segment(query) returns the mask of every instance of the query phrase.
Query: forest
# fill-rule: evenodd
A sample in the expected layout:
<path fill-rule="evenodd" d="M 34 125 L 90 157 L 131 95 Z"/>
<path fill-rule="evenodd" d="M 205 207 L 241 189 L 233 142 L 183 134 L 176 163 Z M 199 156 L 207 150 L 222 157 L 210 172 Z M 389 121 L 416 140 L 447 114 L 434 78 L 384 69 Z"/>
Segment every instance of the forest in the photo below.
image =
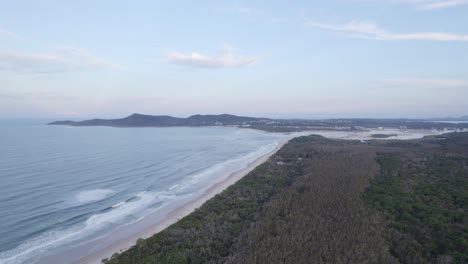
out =
<path fill-rule="evenodd" d="M 109 264 L 138 263 L 382 263 L 468 263 L 468 231 L 468 133 L 452 133 L 409 141 L 373 140 L 365 142 L 357 141 L 332 140 L 317 136 L 300 137 L 293 139 L 268 160 L 235 184 L 216 196 L 194 212 L 161 232 L 147 239 L 140 239 L 133 248 L 102 261 Z"/>

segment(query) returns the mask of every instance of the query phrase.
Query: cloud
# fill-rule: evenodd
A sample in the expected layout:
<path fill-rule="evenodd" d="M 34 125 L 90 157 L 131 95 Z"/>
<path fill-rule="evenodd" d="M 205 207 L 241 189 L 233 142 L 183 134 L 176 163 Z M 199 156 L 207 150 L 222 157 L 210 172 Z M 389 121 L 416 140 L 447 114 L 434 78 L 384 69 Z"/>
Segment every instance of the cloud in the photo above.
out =
<path fill-rule="evenodd" d="M 97 57 L 86 50 L 81 48 L 70 47 L 64 46 L 57 46 L 56 49 L 61 52 L 64 57 L 68 57 L 69 59 L 74 58 L 77 64 L 81 63 L 84 66 L 88 66 L 93 68 L 113 70 L 122 68 L 121 66 L 101 58 Z"/>
<path fill-rule="evenodd" d="M 427 10 L 442 9 L 460 6 L 468 4 L 468 0 L 385 0 L 384 2 L 400 3 L 404 3 L 413 5 L 421 9 Z M 382 0 L 377 1 L 382 2 Z"/>
<path fill-rule="evenodd" d="M 259 21 L 265 22 L 268 23 L 287 23 L 290 21 L 287 19 L 281 18 L 271 14 L 268 12 L 264 10 L 256 8 L 245 6 L 230 6 L 228 7 L 221 8 L 217 9 L 226 12 L 238 14 L 245 17 Z"/>
<path fill-rule="evenodd" d="M 27 72 L 45 72 L 63 70 L 64 66 L 64 61 L 59 57 L 52 54 L 42 53 L 5 53 L 0 55 L 0 70 L 4 71 Z"/>
<path fill-rule="evenodd" d="M 189 53 L 184 53 L 176 51 L 171 51 L 166 54 L 167 60 L 171 62 L 176 64 L 199 68 L 235 68 L 244 67 L 252 64 L 258 61 L 258 57 L 245 56 L 233 54 L 233 51 L 231 47 L 225 46 L 227 47 L 222 48 L 218 54 L 212 56 L 199 53 L 195 52 Z"/>
<path fill-rule="evenodd" d="M 428 32 L 408 33 L 398 34 L 389 32 L 381 28 L 376 24 L 372 22 L 359 20 L 355 20 L 343 25 L 339 25 L 319 23 L 311 21 L 306 18 L 303 18 L 306 26 L 308 26 L 347 33 L 351 37 L 363 38 L 379 40 L 415 40 L 438 41 L 457 41 L 468 42 L 468 34 L 459 34 L 443 32 Z"/>
<path fill-rule="evenodd" d="M 32 40 L 9 31 L 0 28 L 0 37 L 5 36 L 16 39 L 18 41 L 34 45 L 38 48 L 39 52 L 32 52 L 5 50 L 0 50 L 0 71 L 10 71 L 24 73 L 47 73 L 92 70 L 111 70 L 120 69 L 119 65 L 98 57 L 92 54 L 88 50 L 68 46 L 47 44 Z"/>
<path fill-rule="evenodd" d="M 387 79 L 382 81 L 382 84 L 386 85 L 395 86 L 411 86 L 418 87 L 439 88 L 468 88 L 468 81 L 464 80 L 450 79 L 436 79 L 414 78 L 404 78 L 402 79 Z"/>
<path fill-rule="evenodd" d="M 0 30 L 0 36 L 4 36 L 12 38 L 22 38 L 19 35 L 10 31 L 2 29 L 1 27 Z"/>
<path fill-rule="evenodd" d="M 75 97 L 62 94 L 53 92 L 37 92 L 35 93 L 0 93 L 0 99 L 8 100 L 23 101 L 48 101 L 46 102 L 55 101 L 69 101 L 77 99 Z"/>
<path fill-rule="evenodd" d="M 32 53 L 16 52 L 0 53 L 0 71 L 10 71 L 22 73 L 44 73 L 65 72 L 74 71 L 97 70 L 114 70 L 119 68 L 119 66 L 93 55 L 89 52 L 83 49 L 64 47 L 56 47 L 51 51 L 40 53 Z"/>
<path fill-rule="evenodd" d="M 132 96 L 128 97 L 124 97 L 116 99 L 115 101 L 119 103 L 139 104 L 151 104 L 159 102 L 160 102 L 165 99 L 164 98 L 157 96 Z"/>
<path fill-rule="evenodd" d="M 264 12 L 261 11 L 255 8 L 248 7 L 242 6 L 236 6 L 238 7 L 234 7 L 230 8 L 231 11 L 242 14 L 247 15 L 252 15 L 256 16 L 260 15 L 264 15 Z"/>
<path fill-rule="evenodd" d="M 468 4 L 468 0 L 448 0 L 444 1 L 432 1 L 423 5 L 421 5 L 421 8 L 426 9 L 440 9 L 454 7 Z"/>

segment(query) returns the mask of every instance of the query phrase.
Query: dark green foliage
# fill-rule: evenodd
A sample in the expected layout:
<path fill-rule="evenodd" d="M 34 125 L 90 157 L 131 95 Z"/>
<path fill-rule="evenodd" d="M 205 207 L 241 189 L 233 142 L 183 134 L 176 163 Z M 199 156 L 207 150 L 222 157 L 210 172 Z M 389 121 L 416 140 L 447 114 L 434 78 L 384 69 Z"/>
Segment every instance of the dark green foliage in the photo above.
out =
<path fill-rule="evenodd" d="M 305 136 L 297 137 L 291 140 L 291 142 L 298 143 L 314 142 L 317 141 L 333 141 L 319 135 L 312 135 L 310 136 Z"/>
<path fill-rule="evenodd" d="M 363 198 L 373 207 L 384 212 L 388 219 L 390 219 L 394 230 L 392 253 L 403 263 L 437 263 L 443 260 L 447 261 L 452 259 L 454 263 L 468 263 L 468 257 L 468 182 L 467 157 L 451 156 L 435 156 L 428 160 L 421 159 L 416 169 L 414 160 L 400 159 L 395 155 L 378 155 L 377 160 L 381 166 L 381 175 L 375 179 Z"/>
<path fill-rule="evenodd" d="M 334 143 L 340 146 L 335 149 L 317 145 L 306 145 L 310 152 L 316 148 L 323 148 L 312 157 L 304 160 L 304 174 L 296 178 L 292 185 L 285 188 L 271 199 L 257 214 L 255 221 L 241 235 L 233 246 L 227 263 L 383 263 L 398 263 L 389 253 L 389 246 L 385 239 L 383 220 L 377 213 L 369 209 L 359 197 L 360 193 L 364 190 L 369 179 L 377 173 L 378 167 L 374 160 L 374 154 L 369 151 L 354 150 L 345 146 L 344 142 Z M 318 142 L 314 140 L 306 141 L 302 138 L 293 143 Z"/>
<path fill-rule="evenodd" d="M 375 141 L 364 144 L 357 141 L 330 140 L 319 136 L 300 137 L 292 140 L 276 154 L 241 180 L 207 202 L 200 208 L 180 221 L 148 239 L 140 240 L 129 251 L 115 255 L 106 263 L 115 264 L 140 263 L 144 264 L 163 263 L 398 263 L 467 263 L 468 233 L 468 133 L 444 135 L 444 141 L 432 136 L 419 141 Z"/>

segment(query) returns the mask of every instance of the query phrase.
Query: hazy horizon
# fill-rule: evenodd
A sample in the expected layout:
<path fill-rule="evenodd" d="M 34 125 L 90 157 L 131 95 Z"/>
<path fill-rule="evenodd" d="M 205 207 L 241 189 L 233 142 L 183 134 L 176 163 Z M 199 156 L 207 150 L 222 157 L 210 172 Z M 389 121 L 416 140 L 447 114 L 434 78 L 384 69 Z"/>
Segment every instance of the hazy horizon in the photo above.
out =
<path fill-rule="evenodd" d="M 356 114 L 355 116 L 343 114 L 344 115 L 336 115 L 297 113 L 246 113 L 244 114 L 237 114 L 238 116 L 243 116 L 260 118 L 283 119 L 293 119 L 314 120 L 337 119 L 424 119 L 439 119 L 441 120 L 445 118 L 449 119 L 466 118 L 468 115 L 458 116 L 441 116 L 443 115 L 426 117 L 408 116 L 382 116 L 378 117 L 369 115 L 369 116 Z M 100 116 L 61 116 L 33 117 L 0 117 L 0 120 L 22 120 L 55 121 L 67 120 L 80 121 L 91 119 L 118 119 L 127 117 L 133 114 L 137 114 L 157 116 L 170 116 L 180 118 L 187 118 L 193 115 L 220 115 L 225 114 L 236 115 L 236 114 L 219 112 L 220 113 L 212 113 L 208 114 L 202 113 L 192 113 L 173 115 L 169 114 L 149 113 L 131 113 L 120 115 L 111 114 Z"/>
<path fill-rule="evenodd" d="M 56 119 L 117 118 L 136 113 L 185 117 L 194 114 L 228 114 L 276 118 L 433 118 L 466 116 L 468 112 L 468 29 L 468 1 L 434 0 L 388 0 L 376 1 L 360 0 L 315 2 L 301 1 L 290 2 L 236 1 L 159 2 L 149 1 L 92 1 L 68 2 L 47 0 L 43 1 L 14 1 L 2 3 L 0 11 L 0 118 L 39 118 Z"/>

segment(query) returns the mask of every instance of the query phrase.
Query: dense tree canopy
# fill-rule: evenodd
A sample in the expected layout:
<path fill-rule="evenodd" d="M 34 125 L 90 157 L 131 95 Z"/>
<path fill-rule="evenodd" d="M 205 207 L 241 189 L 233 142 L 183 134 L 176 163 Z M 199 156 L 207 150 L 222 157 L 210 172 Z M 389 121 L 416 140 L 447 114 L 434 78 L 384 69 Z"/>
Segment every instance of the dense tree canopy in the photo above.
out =
<path fill-rule="evenodd" d="M 107 263 L 330 263 L 468 263 L 468 222 L 468 133 L 444 135 L 443 140 L 433 137 L 411 141 L 373 141 L 369 142 L 330 140 L 317 136 L 302 137 L 292 140 L 266 162 L 197 210 L 170 227 L 146 240 L 140 239 L 136 245 L 126 252 L 114 255 Z"/>

